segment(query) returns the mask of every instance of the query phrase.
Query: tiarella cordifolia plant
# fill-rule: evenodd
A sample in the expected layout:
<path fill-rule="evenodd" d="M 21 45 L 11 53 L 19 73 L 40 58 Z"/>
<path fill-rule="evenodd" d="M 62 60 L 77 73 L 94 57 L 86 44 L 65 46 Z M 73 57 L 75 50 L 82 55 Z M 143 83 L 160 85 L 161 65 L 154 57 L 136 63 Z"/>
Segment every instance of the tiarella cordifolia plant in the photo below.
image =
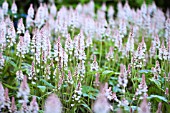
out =
<path fill-rule="evenodd" d="M 105 3 L 96 9 L 96 6 L 93 0 L 86 4 L 79 3 L 76 7 L 69 6 L 69 8 L 65 6 L 57 7 L 53 1 L 49 3 L 40 3 L 38 8 L 31 3 L 26 13 L 26 18 L 17 13 L 20 11 L 15 0 L 10 4 L 5 0 L 0 7 L 0 112 L 25 113 L 36 113 L 40 112 L 51 113 L 106 113 L 113 112 L 146 113 L 155 112 L 159 113 L 170 112 L 169 104 L 170 70 L 170 17 L 167 10 L 166 15 L 161 9 L 156 7 L 155 3 L 149 4 L 143 3 L 140 9 L 134 9 L 129 6 L 128 0 L 124 5 L 120 2 L 117 4 L 117 13 L 114 6 L 109 6 Z"/>
<path fill-rule="evenodd" d="M 142 102 L 141 101 L 139 113 L 150 113 L 150 111 L 146 97 L 145 96 Z"/>
<path fill-rule="evenodd" d="M 20 102 L 18 103 L 27 103 L 28 101 L 28 96 L 30 93 L 30 89 L 27 82 L 27 78 L 25 75 L 20 85 L 19 91 L 18 92 L 17 97 L 21 97 L 23 99 L 18 101 Z"/>
<path fill-rule="evenodd" d="M 43 112 L 48 113 L 61 113 L 62 111 L 62 105 L 59 99 L 55 94 L 51 94 L 47 99 L 45 103 L 45 111 Z"/>
<path fill-rule="evenodd" d="M 106 89 L 107 91 L 106 87 L 107 89 L 106 85 L 106 83 L 103 87 L 102 85 L 101 88 L 96 100 L 94 104 L 93 109 L 95 113 L 109 113 L 112 108 L 111 107 L 110 103 L 109 103 L 107 98 L 106 95 Z"/>
<path fill-rule="evenodd" d="M 4 108 L 5 99 L 4 94 L 4 89 L 2 85 L 2 83 L 0 83 L 0 112 L 2 108 Z"/>

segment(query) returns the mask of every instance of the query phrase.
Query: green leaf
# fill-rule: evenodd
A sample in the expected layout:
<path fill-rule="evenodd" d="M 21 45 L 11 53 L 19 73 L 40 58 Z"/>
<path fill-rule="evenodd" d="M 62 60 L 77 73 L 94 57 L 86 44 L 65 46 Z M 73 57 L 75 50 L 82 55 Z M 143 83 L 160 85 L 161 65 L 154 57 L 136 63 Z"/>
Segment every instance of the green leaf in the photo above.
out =
<path fill-rule="evenodd" d="M 80 105 L 84 106 L 86 108 L 92 113 L 92 111 L 89 106 L 85 103 Z"/>
<path fill-rule="evenodd" d="M 88 96 L 89 98 L 95 100 L 96 99 L 93 95 L 92 93 L 89 95 Z"/>
<path fill-rule="evenodd" d="M 96 54 L 94 55 L 99 54 L 101 53 L 97 51 L 94 51 L 93 54 Z"/>
<path fill-rule="evenodd" d="M 101 74 L 104 75 L 109 75 L 114 73 L 114 72 L 110 70 L 106 70 Z"/>
<path fill-rule="evenodd" d="M 36 86 L 43 92 L 45 92 L 46 88 L 45 86 Z"/>
<path fill-rule="evenodd" d="M 156 98 L 165 102 L 169 102 L 168 101 L 165 97 L 157 95 L 151 95 L 147 98 L 149 99 Z"/>
<path fill-rule="evenodd" d="M 82 86 L 82 95 L 85 97 L 87 97 L 91 99 L 95 99 L 95 98 L 97 95 L 99 91 L 98 90 L 93 88 L 94 87 L 86 86 Z"/>
<path fill-rule="evenodd" d="M 3 83 L 5 86 L 11 89 L 16 90 L 19 88 L 15 87 L 14 87 L 7 84 Z"/>
<path fill-rule="evenodd" d="M 36 97 L 36 99 L 40 100 L 41 98 L 41 97 L 34 95 L 32 95 L 30 94 L 31 97 Z"/>
<path fill-rule="evenodd" d="M 12 60 L 13 58 L 12 57 L 4 56 L 5 60 L 10 63 L 10 64 L 16 68 L 18 68 L 16 63 L 13 61 Z"/>
<path fill-rule="evenodd" d="M 42 110 L 37 111 L 40 113 L 44 113 L 44 111 Z"/>
<path fill-rule="evenodd" d="M 11 57 L 7 56 L 3 55 L 3 57 L 6 59 L 4 60 L 14 59 Z"/>
<path fill-rule="evenodd" d="M 114 85 L 113 81 L 109 80 L 109 85 L 115 86 Z"/>
<path fill-rule="evenodd" d="M 121 73 L 119 72 L 114 72 L 115 75 L 119 75 Z"/>
<path fill-rule="evenodd" d="M 110 77 L 110 79 L 115 80 L 119 79 L 116 77 Z"/>
<path fill-rule="evenodd" d="M 82 86 L 82 92 L 90 92 L 91 91 L 98 92 L 98 90 L 92 87 L 88 86 Z"/>
<path fill-rule="evenodd" d="M 142 79 L 143 78 L 135 77 L 131 79 L 131 80 L 135 81 L 139 81 L 139 83 Z"/>
<path fill-rule="evenodd" d="M 114 86 L 113 88 L 113 92 L 117 93 L 115 92 L 121 92 L 121 90 L 118 86 Z"/>
<path fill-rule="evenodd" d="M 52 84 L 43 79 L 41 79 L 39 80 L 43 82 L 43 83 L 51 88 L 55 88 Z"/>
<path fill-rule="evenodd" d="M 157 80 L 153 78 L 148 79 L 152 82 L 154 82 L 159 89 L 163 91 L 164 91 L 161 87 L 161 83 Z"/>
<path fill-rule="evenodd" d="M 27 63 L 22 63 L 22 67 L 23 66 L 30 68 L 31 68 L 31 65 Z"/>
<path fill-rule="evenodd" d="M 85 97 L 86 97 L 90 96 L 86 93 L 83 93 L 84 98 Z"/>
<path fill-rule="evenodd" d="M 153 71 L 149 70 L 143 69 L 145 70 L 139 70 L 139 73 L 147 73 L 145 74 L 149 73 L 153 73 L 151 72 Z"/>
<path fill-rule="evenodd" d="M 140 108 L 137 106 L 131 106 L 132 110 L 135 111 L 136 110 L 137 112 Z"/>
<path fill-rule="evenodd" d="M 18 68 L 16 64 L 11 60 L 9 60 L 9 63 L 16 68 Z"/>

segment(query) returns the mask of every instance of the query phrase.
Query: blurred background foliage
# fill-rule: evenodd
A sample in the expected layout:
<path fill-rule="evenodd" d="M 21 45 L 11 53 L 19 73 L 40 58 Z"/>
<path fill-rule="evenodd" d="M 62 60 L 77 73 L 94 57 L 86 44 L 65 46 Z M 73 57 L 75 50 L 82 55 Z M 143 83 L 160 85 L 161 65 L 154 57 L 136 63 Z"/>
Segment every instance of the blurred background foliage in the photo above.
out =
<path fill-rule="evenodd" d="M 127 0 L 129 4 L 132 7 L 136 9 L 140 7 L 144 1 L 145 2 L 147 3 L 145 4 L 152 4 L 150 3 L 155 2 L 157 6 L 161 8 L 165 12 L 169 7 L 170 9 L 170 0 Z M 26 13 L 28 8 L 29 8 L 30 3 L 32 3 L 33 4 L 35 9 L 39 6 L 39 2 L 44 2 L 48 3 L 52 1 L 53 1 L 53 0 L 15 0 L 18 7 L 18 13 Z M 73 7 L 77 7 L 75 6 L 79 3 L 83 3 L 82 4 L 89 2 L 91 0 L 54 0 L 54 3 L 55 1 L 55 5 L 56 4 L 58 9 L 63 5 L 70 7 L 68 6 L 72 5 Z M 117 4 L 118 2 L 122 2 L 123 5 L 126 1 L 126 0 L 94 0 L 95 4 L 95 8 L 98 9 L 101 5 L 104 1 L 105 2 L 107 6 L 112 5 L 114 6 L 115 10 L 117 10 L 116 7 L 117 9 Z M 7 0 L 7 1 L 10 5 L 11 6 L 13 0 Z M 4 0 L 0 0 L 0 4 L 1 6 Z"/>

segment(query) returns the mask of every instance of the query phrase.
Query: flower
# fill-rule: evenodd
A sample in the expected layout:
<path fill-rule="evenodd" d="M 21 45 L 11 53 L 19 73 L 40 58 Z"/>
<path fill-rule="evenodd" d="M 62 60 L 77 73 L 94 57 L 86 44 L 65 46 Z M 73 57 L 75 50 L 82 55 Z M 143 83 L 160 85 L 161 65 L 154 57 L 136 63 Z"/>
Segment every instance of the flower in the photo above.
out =
<path fill-rule="evenodd" d="M 96 100 L 95 101 L 93 108 L 94 113 L 109 113 L 111 109 L 111 107 L 110 103 L 109 103 L 107 98 L 105 94 L 105 88 L 107 87 L 106 83 L 103 88 L 101 85 L 101 88 Z"/>
<path fill-rule="evenodd" d="M 106 58 L 108 61 L 113 60 L 114 56 L 113 47 L 110 47 L 109 51 L 106 55 Z"/>
<path fill-rule="evenodd" d="M 16 33 L 13 22 L 10 22 L 9 27 L 7 27 L 7 42 L 11 44 L 10 45 L 9 47 L 14 46 L 12 45 L 16 44 Z"/>
<path fill-rule="evenodd" d="M 108 12 L 108 16 L 109 18 L 113 18 L 114 14 L 114 11 L 113 6 L 109 6 Z"/>
<path fill-rule="evenodd" d="M 71 55 L 72 55 L 73 47 L 73 43 L 69 34 L 68 35 L 68 36 L 65 42 L 65 51 Z"/>
<path fill-rule="evenodd" d="M 132 52 L 134 51 L 134 33 L 132 32 L 134 32 L 133 28 L 132 28 L 129 34 L 128 40 L 126 44 L 126 48 L 129 53 L 129 51 Z"/>
<path fill-rule="evenodd" d="M 138 113 L 150 113 L 150 109 L 149 109 L 146 97 L 144 97 L 142 103 L 140 105 L 140 109 Z"/>
<path fill-rule="evenodd" d="M 162 113 L 161 108 L 162 108 L 162 104 L 163 103 L 159 102 L 157 111 L 155 112 L 158 113 Z"/>
<path fill-rule="evenodd" d="M 117 113 L 122 113 L 122 112 L 121 108 L 118 108 Z"/>
<path fill-rule="evenodd" d="M 20 102 L 18 103 L 23 103 L 23 106 L 25 102 L 26 104 L 29 100 L 28 101 L 28 96 L 30 93 L 30 89 L 27 82 L 27 78 L 28 77 L 24 76 L 23 81 L 21 83 L 19 90 L 17 94 L 17 97 L 21 97 L 23 99 L 18 101 Z"/>
<path fill-rule="evenodd" d="M 82 91 L 81 82 L 79 81 L 77 85 L 75 91 L 74 89 L 74 93 L 72 97 L 72 101 L 74 102 L 75 101 L 79 103 L 81 102 L 80 99 L 81 99 Z M 74 104 L 71 105 L 74 106 Z"/>
<path fill-rule="evenodd" d="M 92 64 L 91 65 L 91 71 L 98 71 L 99 67 L 97 61 L 96 60 L 96 56 L 94 54 L 94 59 Z"/>
<path fill-rule="evenodd" d="M 11 111 L 13 113 L 17 113 L 17 108 L 15 104 L 15 98 L 13 96 L 12 98 Z"/>
<path fill-rule="evenodd" d="M 5 100 L 4 93 L 4 89 L 1 82 L 0 83 L 0 112 L 3 107 L 4 109 Z"/>
<path fill-rule="evenodd" d="M 38 113 L 39 109 L 38 102 L 37 104 L 36 97 L 34 95 L 31 102 L 30 101 L 29 111 L 32 113 Z"/>
<path fill-rule="evenodd" d="M 81 82 L 78 82 L 78 84 L 76 88 L 75 93 L 78 93 L 76 94 L 81 95 L 82 93 L 81 89 L 82 90 L 81 86 Z"/>
<path fill-rule="evenodd" d="M 63 85 L 64 77 L 64 71 L 63 73 L 59 75 L 59 76 L 58 89 L 61 89 L 62 83 Z"/>
<path fill-rule="evenodd" d="M 15 55 L 20 56 L 24 58 L 25 53 L 26 55 L 26 50 L 25 46 L 26 46 L 24 42 L 24 38 L 25 37 L 21 36 L 19 38 L 19 43 L 17 45 L 17 54 Z"/>
<path fill-rule="evenodd" d="M 10 106 L 11 102 L 8 94 L 8 89 L 6 87 L 5 89 L 4 98 L 5 96 L 4 106 L 7 107 L 8 110 L 10 110 Z"/>
<path fill-rule="evenodd" d="M 146 88 L 148 88 L 145 80 L 145 76 L 146 75 L 142 74 L 142 80 L 140 84 L 138 86 L 137 90 L 135 94 L 135 96 L 144 94 L 145 96 L 147 93 L 148 89 Z"/>
<path fill-rule="evenodd" d="M 95 86 L 99 86 L 100 82 L 99 81 L 100 74 L 98 73 L 96 73 L 95 78 L 94 84 Z"/>
<path fill-rule="evenodd" d="M 82 60 L 77 64 L 77 68 L 78 76 L 79 74 L 82 78 L 80 79 L 83 79 L 84 75 L 86 71 L 85 66 L 85 61 L 82 61 Z"/>
<path fill-rule="evenodd" d="M 36 75 L 35 77 L 36 74 L 35 69 L 35 65 L 33 60 L 31 67 L 29 74 L 29 75 L 28 79 L 33 80 L 31 79 L 37 80 Z"/>
<path fill-rule="evenodd" d="M 22 70 L 18 70 L 16 73 L 16 77 L 19 81 L 23 80 L 24 76 L 22 72 Z"/>
<path fill-rule="evenodd" d="M 26 102 L 23 102 L 21 108 L 20 113 L 29 113 L 29 109 Z"/>
<path fill-rule="evenodd" d="M 161 70 L 160 65 L 158 59 L 156 62 L 155 69 L 157 74 L 160 74 L 161 72 Z"/>
<path fill-rule="evenodd" d="M 43 24 L 44 26 L 45 20 L 46 13 L 45 15 L 46 11 L 46 10 L 42 3 L 41 3 L 37 11 L 34 22 L 35 24 L 38 28 L 42 27 Z"/>
<path fill-rule="evenodd" d="M 30 42 L 31 38 L 30 40 L 31 37 L 30 34 L 28 30 L 27 29 L 24 35 L 24 38 L 23 38 L 25 46 L 24 47 L 26 48 L 24 48 L 27 54 L 29 52 Z"/>
<path fill-rule="evenodd" d="M 85 60 L 86 58 L 85 49 L 84 36 L 83 31 L 79 31 L 81 32 L 77 35 L 79 36 L 76 36 L 74 39 L 73 45 L 74 43 L 74 56 L 80 60 Z"/>
<path fill-rule="evenodd" d="M 150 58 L 154 57 L 156 54 L 156 48 L 153 44 L 153 43 L 152 41 L 151 46 L 149 51 L 150 55 Z"/>
<path fill-rule="evenodd" d="M 75 83 L 74 82 L 72 78 L 72 75 L 70 69 L 68 72 L 67 78 L 67 82 L 71 84 Z"/>
<path fill-rule="evenodd" d="M 11 10 L 13 14 L 17 13 L 17 6 L 14 0 L 13 1 L 12 5 Z"/>
<path fill-rule="evenodd" d="M 5 0 L 2 5 L 2 7 L 4 15 L 7 15 L 8 11 L 8 4 L 6 0 Z"/>
<path fill-rule="evenodd" d="M 162 59 L 167 60 L 168 58 L 168 51 L 166 47 L 165 49 L 164 41 L 162 41 L 162 44 L 160 49 L 159 47 L 159 52 L 158 56 L 160 60 L 164 60 Z"/>
<path fill-rule="evenodd" d="M 23 23 L 23 19 L 21 18 L 18 23 L 17 30 L 17 32 L 18 34 L 25 33 L 25 27 Z"/>
<path fill-rule="evenodd" d="M 129 105 L 128 99 L 127 101 L 124 97 L 121 101 L 120 100 L 118 106 L 124 106 L 124 107 Z"/>
<path fill-rule="evenodd" d="M 124 88 L 127 86 L 128 81 L 127 77 L 127 73 L 125 65 L 121 64 L 120 67 L 120 73 L 118 79 L 118 87 L 122 87 L 121 86 Z M 125 91 L 123 88 L 122 92 L 123 91 L 124 94 L 125 92 Z"/>
<path fill-rule="evenodd" d="M 0 53 L 0 69 L 2 69 L 4 65 L 5 59 L 3 57 L 2 53 Z"/>
<path fill-rule="evenodd" d="M 49 95 L 45 102 L 45 108 L 44 113 L 61 113 L 62 111 L 62 103 L 61 103 L 59 98 L 53 93 L 52 95 L 51 93 L 50 97 Z"/>
<path fill-rule="evenodd" d="M 1 46 L 0 48 L 3 52 L 3 50 L 6 45 L 6 38 L 3 30 L 2 32 L 1 30 L 0 35 L 0 44 Z"/>
<path fill-rule="evenodd" d="M 87 37 L 86 42 L 86 47 L 90 47 L 91 44 L 92 46 L 92 38 L 91 37 Z"/>
<path fill-rule="evenodd" d="M 27 13 L 28 13 L 28 16 L 33 19 L 34 15 L 34 11 L 33 6 L 31 3 L 30 6 Z"/>
<path fill-rule="evenodd" d="M 165 92 L 165 96 L 166 94 L 168 97 L 169 93 L 169 88 L 166 88 Z"/>
<path fill-rule="evenodd" d="M 103 3 L 101 9 L 101 10 L 105 12 L 107 8 L 106 9 L 106 5 L 107 4 Z"/>
<path fill-rule="evenodd" d="M 54 50 L 54 57 L 56 61 L 60 61 L 59 60 L 60 55 L 62 58 L 62 49 L 63 49 L 60 41 L 60 37 L 59 36 L 56 42 L 55 41 Z"/>
<path fill-rule="evenodd" d="M 33 26 L 33 19 L 29 16 L 27 16 L 26 19 L 26 27 L 28 28 L 32 26 Z"/>
<path fill-rule="evenodd" d="M 54 3 L 53 3 L 50 8 L 50 14 L 54 17 L 55 17 L 57 13 L 57 9 Z"/>
<path fill-rule="evenodd" d="M 142 37 L 142 41 L 143 42 L 139 43 L 137 50 L 137 51 L 134 52 L 132 58 L 133 56 L 132 60 L 132 64 L 133 62 L 134 67 L 138 67 L 141 68 L 142 67 L 144 62 L 146 61 L 145 56 L 146 58 L 145 52 L 146 54 L 146 45 L 144 39 L 144 37 Z"/>
<path fill-rule="evenodd" d="M 4 19 L 3 9 L 1 7 L 0 9 L 0 21 L 3 21 Z"/>

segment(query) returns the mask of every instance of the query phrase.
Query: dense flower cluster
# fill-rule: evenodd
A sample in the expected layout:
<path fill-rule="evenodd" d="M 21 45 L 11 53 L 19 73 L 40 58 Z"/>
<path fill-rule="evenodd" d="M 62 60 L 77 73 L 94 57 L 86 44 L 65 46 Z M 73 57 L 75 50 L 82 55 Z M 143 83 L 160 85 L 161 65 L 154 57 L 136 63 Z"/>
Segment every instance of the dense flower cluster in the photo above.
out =
<path fill-rule="evenodd" d="M 106 2 L 96 9 L 95 2 L 92 0 L 86 4 L 77 4 L 76 8 L 63 6 L 57 8 L 53 0 L 49 0 L 49 4 L 40 2 L 39 7 L 30 4 L 30 6 L 27 10 L 25 18 L 18 16 L 19 9 L 14 1 L 10 4 L 5 0 L 0 7 L 0 112 L 25 113 L 36 113 L 44 111 L 45 113 L 80 112 L 92 112 L 92 110 L 96 113 L 108 113 L 112 110 L 113 111 L 121 112 L 121 108 L 125 111 L 144 113 L 151 113 L 153 105 L 158 104 L 157 113 L 161 113 L 162 105 L 166 107 L 169 100 L 170 63 L 170 19 L 169 12 L 164 13 L 161 9 L 156 7 L 155 3 L 149 4 L 143 3 L 141 7 L 135 10 L 129 6 L 128 1 L 123 5 L 120 1 L 117 5 L 118 10 L 115 13 L 115 7 L 111 6 L 107 7 Z M 165 103 L 158 103 L 154 98 L 162 99 Z M 153 89 L 158 89 L 156 92 L 159 96 L 153 94 Z M 149 97 L 150 101 L 146 102 Z M 61 0 L 56 2 L 63 2 Z M 18 23 L 14 24 L 16 20 Z M 140 106 L 138 106 L 141 100 Z"/>

